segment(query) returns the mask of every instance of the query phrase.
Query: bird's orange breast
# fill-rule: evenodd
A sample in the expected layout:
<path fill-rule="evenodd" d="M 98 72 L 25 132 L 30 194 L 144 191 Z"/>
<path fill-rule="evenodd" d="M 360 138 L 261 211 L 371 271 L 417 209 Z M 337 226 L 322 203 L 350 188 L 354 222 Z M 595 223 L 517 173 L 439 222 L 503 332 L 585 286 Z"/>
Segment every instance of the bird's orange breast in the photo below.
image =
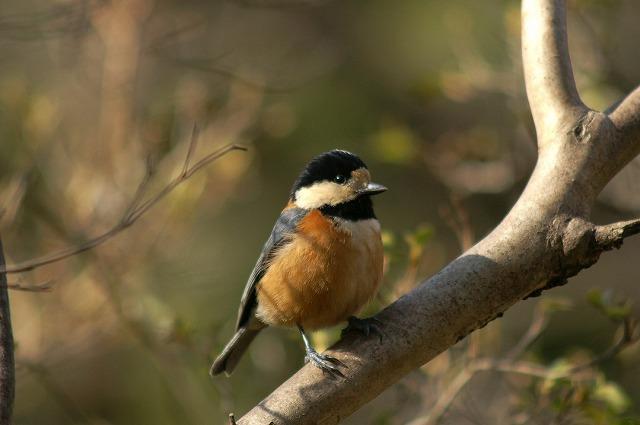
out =
<path fill-rule="evenodd" d="M 318 211 L 312 211 L 300 221 L 295 234 L 275 255 L 257 287 L 258 306 L 257 315 L 262 321 L 270 325 L 289 326 L 300 325 L 308 329 L 320 328 L 334 325 L 354 314 L 375 294 L 381 282 L 383 258 L 379 224 L 375 219 L 363 220 L 354 222 L 327 218 Z"/>

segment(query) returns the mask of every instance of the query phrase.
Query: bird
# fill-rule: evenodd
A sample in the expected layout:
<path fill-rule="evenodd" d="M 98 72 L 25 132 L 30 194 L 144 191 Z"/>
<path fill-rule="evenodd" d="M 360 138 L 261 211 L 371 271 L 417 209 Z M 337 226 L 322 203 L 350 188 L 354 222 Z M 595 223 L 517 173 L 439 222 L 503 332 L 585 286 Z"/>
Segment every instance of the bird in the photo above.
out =
<path fill-rule="evenodd" d="M 357 155 L 344 150 L 335 149 L 316 156 L 304 168 L 293 185 L 286 205 L 277 220 L 248 279 L 241 298 L 234 335 L 214 361 L 210 369 L 211 377 L 223 373 L 229 376 L 246 350 L 259 332 L 268 326 L 298 328 L 306 350 L 305 362 L 310 362 L 325 372 L 344 377 L 339 367 L 347 367 L 336 358 L 318 353 L 308 338 L 307 332 L 348 322 L 344 332 L 354 331 L 380 333 L 379 321 L 373 318 L 363 319 L 354 317 L 378 291 L 383 278 L 383 248 L 379 222 L 375 216 L 371 197 L 387 190 L 385 186 L 372 182 L 368 167 Z"/>

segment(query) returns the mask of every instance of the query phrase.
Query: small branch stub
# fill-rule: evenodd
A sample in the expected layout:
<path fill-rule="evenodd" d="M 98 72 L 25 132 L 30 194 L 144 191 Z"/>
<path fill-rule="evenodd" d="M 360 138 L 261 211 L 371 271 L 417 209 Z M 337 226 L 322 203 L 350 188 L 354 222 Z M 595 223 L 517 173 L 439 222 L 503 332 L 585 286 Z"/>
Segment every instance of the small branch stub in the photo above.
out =
<path fill-rule="evenodd" d="M 635 219 L 633 220 L 625 221 L 596 227 L 595 238 L 597 245 L 603 250 L 610 250 L 614 248 L 620 248 L 622 245 L 625 238 L 640 233 L 640 219 Z"/>
<path fill-rule="evenodd" d="M 588 217 L 599 192 L 623 166 L 640 153 L 640 89 L 636 90 L 612 112 L 606 115 L 588 108 L 581 100 L 575 84 L 568 48 L 565 0 L 522 0 L 522 46 L 527 96 L 535 123 L 538 146 L 538 162 L 524 191 L 507 215 L 493 231 L 444 268 L 384 309 L 375 317 L 392 329 L 381 345 L 373 338 L 354 340 L 347 335 L 329 350 L 329 354 L 348 365 L 346 380 L 334 381 L 324 377 L 312 367 L 305 366 L 239 420 L 239 424 L 336 424 L 407 374 L 455 344 L 457 335 L 466 335 L 530 294 L 534 295 L 546 288 L 556 286 L 596 262 L 601 252 L 620 246 L 624 238 L 640 232 L 640 219 L 596 227 Z"/>

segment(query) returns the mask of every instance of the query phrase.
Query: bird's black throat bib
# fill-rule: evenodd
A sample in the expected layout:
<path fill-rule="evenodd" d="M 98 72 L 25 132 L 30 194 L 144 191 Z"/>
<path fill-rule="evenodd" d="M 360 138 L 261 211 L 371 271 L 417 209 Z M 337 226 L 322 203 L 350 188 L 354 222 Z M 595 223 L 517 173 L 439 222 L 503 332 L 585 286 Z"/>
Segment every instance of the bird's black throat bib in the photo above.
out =
<path fill-rule="evenodd" d="M 348 220 L 355 221 L 376 218 L 374 213 L 372 201 L 369 196 L 364 195 L 347 202 L 335 205 L 326 205 L 320 208 L 319 210 L 323 215 Z"/>

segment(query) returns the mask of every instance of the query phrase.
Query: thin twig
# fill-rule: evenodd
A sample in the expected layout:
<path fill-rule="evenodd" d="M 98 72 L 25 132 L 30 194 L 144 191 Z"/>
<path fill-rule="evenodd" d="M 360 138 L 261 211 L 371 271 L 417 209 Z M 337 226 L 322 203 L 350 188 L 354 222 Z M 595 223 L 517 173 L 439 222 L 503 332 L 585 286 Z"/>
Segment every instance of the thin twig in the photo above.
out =
<path fill-rule="evenodd" d="M 182 174 L 186 175 L 189 169 L 190 165 L 191 159 L 197 147 L 197 143 L 199 130 L 196 123 L 194 123 L 192 130 L 191 140 L 188 148 L 187 155 L 185 159 Z"/>
<path fill-rule="evenodd" d="M 595 241 L 600 248 L 604 250 L 609 250 L 615 248 L 619 248 L 622 244 L 625 238 L 636 234 L 640 233 L 640 218 L 631 220 L 614 223 L 607 225 L 597 226 L 595 232 Z"/>
<path fill-rule="evenodd" d="M 21 282 L 12 283 L 8 283 L 6 287 L 10 289 L 28 292 L 47 292 L 51 290 L 53 286 L 54 280 L 51 279 L 41 283 L 33 284 L 25 284 Z"/>
<path fill-rule="evenodd" d="M 11 193 L 7 196 L 5 196 L 6 201 L 2 207 L 0 207 L 0 229 L 4 228 L 14 220 L 21 205 L 26 191 L 28 176 L 31 172 L 31 169 L 19 177 L 17 182 Z"/>
<path fill-rule="evenodd" d="M 246 151 L 245 147 L 235 144 L 229 144 L 205 156 L 191 167 L 183 168 L 182 172 L 168 183 L 165 187 L 145 202 L 141 202 L 142 196 L 149 180 L 151 172 L 149 166 L 139 186 L 135 197 L 118 223 L 107 231 L 79 245 L 68 247 L 58 251 L 33 259 L 9 266 L 0 266 L 0 274 L 19 273 L 29 271 L 42 266 L 57 262 L 99 246 L 132 225 L 142 216 L 177 187 L 205 166 L 232 151 L 237 150 Z M 195 142 L 192 138 L 185 162 L 190 161 Z"/>
<path fill-rule="evenodd" d="M 145 163 L 145 173 L 136 190 L 132 201 L 126 211 L 121 218 L 121 222 L 130 220 L 132 214 L 136 209 L 143 198 L 146 191 L 148 187 L 150 181 L 154 173 L 154 167 L 152 157 L 148 156 Z"/>
<path fill-rule="evenodd" d="M 622 328 L 623 334 L 619 340 L 605 351 L 584 364 L 576 366 L 569 371 L 569 375 L 592 367 L 616 356 L 624 349 L 628 346 L 634 343 L 637 339 L 634 334 L 637 324 L 634 318 L 626 317 L 621 326 Z"/>
<path fill-rule="evenodd" d="M 467 211 L 462 204 L 461 200 L 458 196 L 452 195 L 450 197 L 450 205 L 444 206 L 440 208 L 440 214 L 444 221 L 453 231 L 460 245 L 462 252 L 463 252 L 471 248 L 475 240 L 474 234 L 469 215 Z"/>
<path fill-rule="evenodd" d="M 527 333 L 508 355 L 502 359 L 480 358 L 471 361 L 463 368 L 439 397 L 428 415 L 413 420 L 408 425 L 436 425 L 448 410 L 459 393 L 478 372 L 487 371 L 525 375 L 536 378 L 553 380 L 572 377 L 577 374 L 609 359 L 614 357 L 625 348 L 636 341 L 634 337 L 635 321 L 629 317 L 622 323 L 623 335 L 617 342 L 602 353 L 584 364 L 578 365 L 563 371 L 556 371 L 527 361 L 514 361 L 522 347 L 527 347 L 524 342 L 532 343 L 539 335 L 544 326 L 546 319 L 542 319 L 545 315 L 539 314 L 534 320 Z"/>
<path fill-rule="evenodd" d="M 26 369 L 35 376 L 43 388 L 69 417 L 73 423 L 77 424 L 86 423 L 91 423 L 90 419 L 78 404 L 52 376 L 48 369 L 42 365 L 23 360 L 19 360 L 18 367 Z"/>
<path fill-rule="evenodd" d="M 165 366 L 166 360 L 162 357 L 163 350 L 159 349 L 160 342 L 154 337 L 154 333 L 146 326 L 144 322 L 134 317 L 123 308 L 121 296 L 118 290 L 118 281 L 114 274 L 118 267 L 105 258 L 100 258 L 100 261 L 96 261 L 97 266 L 95 272 L 97 276 L 95 280 L 116 317 L 123 327 L 140 345 L 149 358 L 149 363 L 156 372 L 159 379 L 160 387 L 164 390 L 172 404 L 170 410 L 175 424 L 178 422 L 185 425 L 194 423 L 189 410 L 185 405 L 184 396 L 174 384 L 169 374 L 172 369 Z M 98 259 L 99 252 L 94 251 L 89 254 Z"/>
<path fill-rule="evenodd" d="M 548 322 L 548 317 L 547 310 L 544 308 L 542 303 L 538 303 L 535 308 L 534 312 L 534 316 L 529 327 L 523 336 L 519 341 L 507 354 L 505 358 L 510 360 L 514 360 L 520 357 L 531 344 L 537 339 L 547 326 Z"/>

